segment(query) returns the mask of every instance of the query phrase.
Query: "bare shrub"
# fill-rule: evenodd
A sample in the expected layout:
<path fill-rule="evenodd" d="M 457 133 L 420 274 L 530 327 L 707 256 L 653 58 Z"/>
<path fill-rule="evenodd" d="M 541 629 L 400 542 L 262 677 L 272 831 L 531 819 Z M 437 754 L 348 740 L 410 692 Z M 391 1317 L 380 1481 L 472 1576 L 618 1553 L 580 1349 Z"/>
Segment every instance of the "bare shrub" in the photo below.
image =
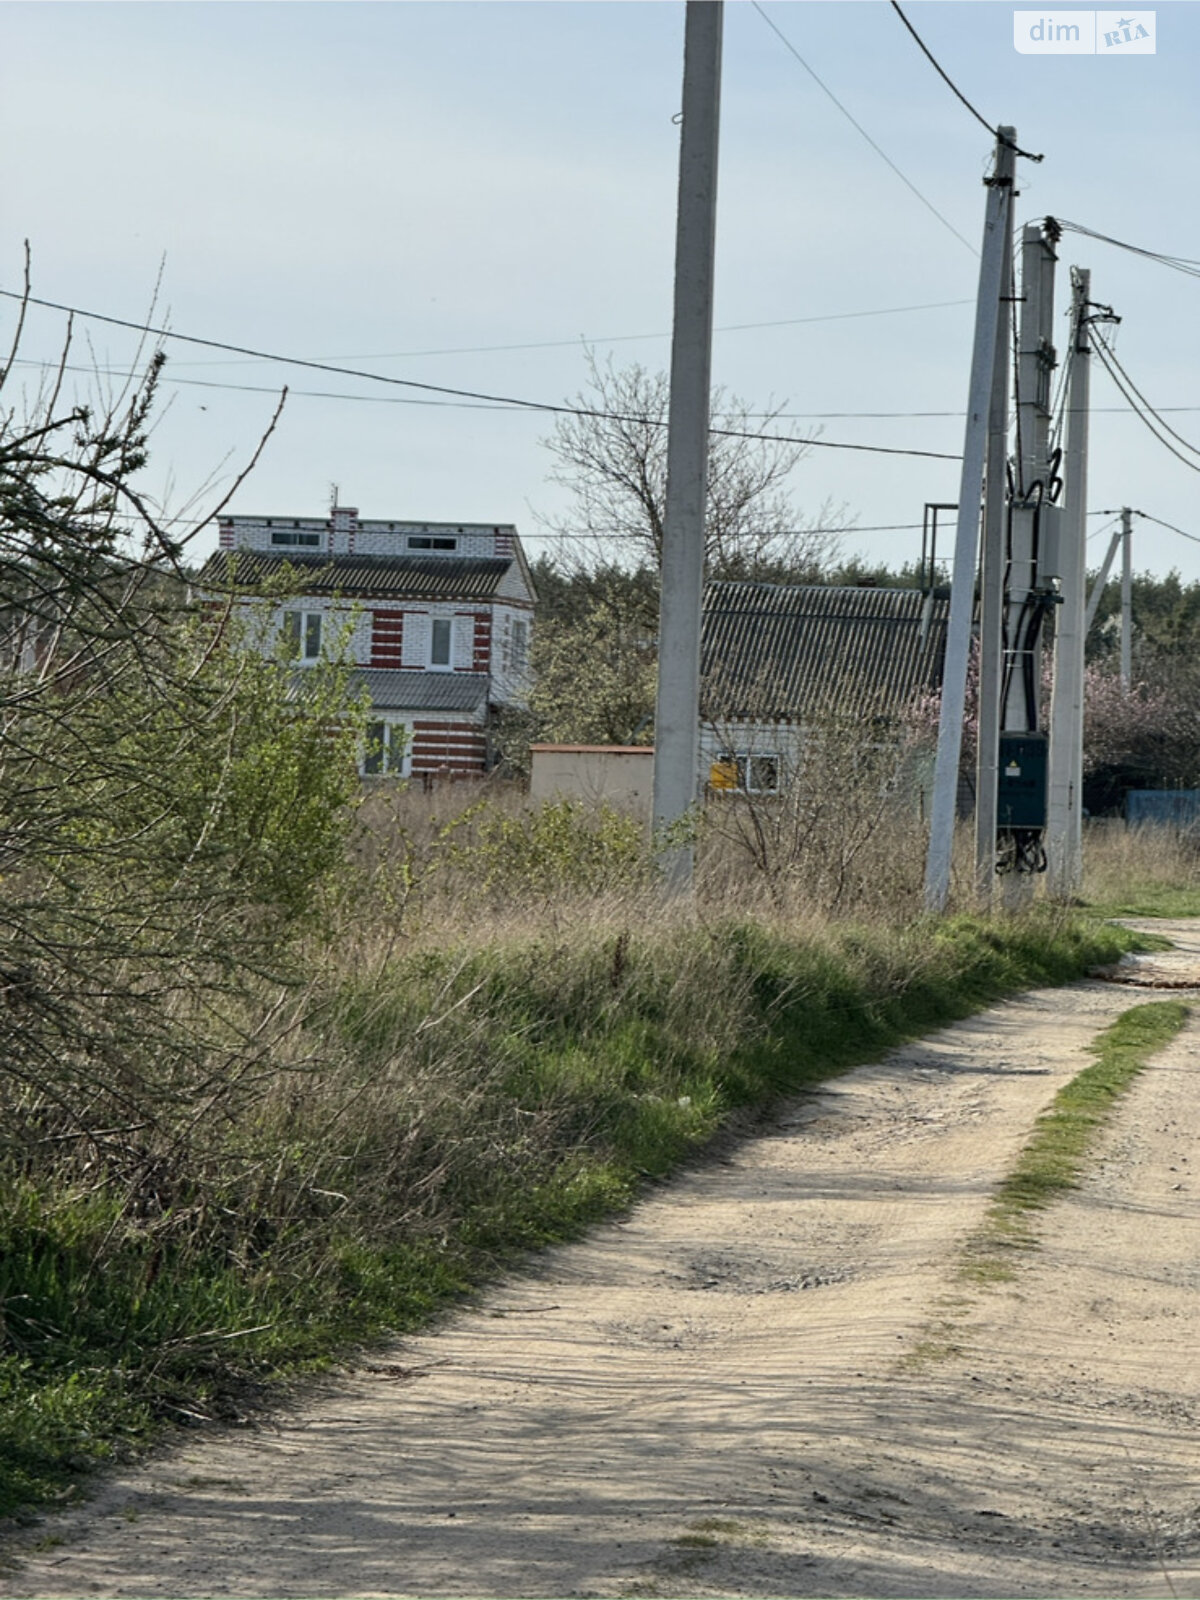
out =
<path fill-rule="evenodd" d="M 728 892 L 747 870 L 761 881 L 775 905 L 799 901 L 831 916 L 911 910 L 917 903 L 922 877 L 925 839 L 919 813 L 918 744 L 904 726 L 882 725 L 872 729 L 860 723 L 829 717 L 806 729 L 802 739 L 780 755 L 775 784 L 765 793 L 745 787 L 709 793 L 702 826 L 704 879 L 709 893 Z M 738 745 L 737 734 L 725 735 L 731 747 Z M 755 761 L 752 747 L 745 761 Z"/>

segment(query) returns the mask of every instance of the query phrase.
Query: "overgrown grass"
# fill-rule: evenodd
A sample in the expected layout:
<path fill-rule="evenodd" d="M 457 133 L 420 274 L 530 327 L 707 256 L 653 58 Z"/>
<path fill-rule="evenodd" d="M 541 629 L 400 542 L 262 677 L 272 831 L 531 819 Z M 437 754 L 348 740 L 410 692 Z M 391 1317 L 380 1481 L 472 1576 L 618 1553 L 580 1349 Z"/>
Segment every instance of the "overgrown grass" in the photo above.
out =
<path fill-rule="evenodd" d="M 1181 917 L 1200 916 L 1200 836 L 1193 830 L 1148 826 L 1130 828 L 1120 821 L 1095 821 L 1085 826 L 1084 850 L 1085 874 L 1084 897 L 1091 908 L 1106 916 Z"/>
<path fill-rule="evenodd" d="M 1088 1047 L 1096 1059 L 1060 1090 L 1047 1111 L 1038 1120 L 1032 1136 L 993 1199 L 984 1226 L 968 1247 L 962 1274 L 975 1282 L 1002 1281 L 1012 1278 L 1016 1254 L 1036 1245 L 1035 1215 L 1079 1183 L 1088 1156 L 1115 1103 L 1151 1058 L 1178 1033 L 1189 1015 L 1181 1002 L 1165 1001 L 1139 1005 L 1125 1012 Z"/>
<path fill-rule="evenodd" d="M 1049 909 L 995 924 L 968 917 L 895 925 L 806 925 L 731 917 L 710 924 L 631 897 L 599 915 L 558 910 L 553 928 L 518 928 L 395 952 L 387 940 L 330 964 L 280 1021 L 274 1068 L 248 1085 L 236 1111 L 201 1119 L 188 1100 L 174 1133 L 144 1147 L 120 1183 L 105 1180 L 87 1150 L 7 1174 L 0 1188 L 0 1301 L 6 1321 L 6 1354 L 0 1369 L 0 1510 L 7 1512 L 72 1493 L 82 1468 L 143 1442 L 165 1423 L 232 1414 L 279 1377 L 314 1368 L 354 1343 L 422 1325 L 527 1249 L 575 1236 L 592 1220 L 628 1204 L 647 1180 L 664 1177 L 740 1108 L 765 1106 L 1021 986 L 1065 982 L 1130 947 L 1130 935 Z"/>

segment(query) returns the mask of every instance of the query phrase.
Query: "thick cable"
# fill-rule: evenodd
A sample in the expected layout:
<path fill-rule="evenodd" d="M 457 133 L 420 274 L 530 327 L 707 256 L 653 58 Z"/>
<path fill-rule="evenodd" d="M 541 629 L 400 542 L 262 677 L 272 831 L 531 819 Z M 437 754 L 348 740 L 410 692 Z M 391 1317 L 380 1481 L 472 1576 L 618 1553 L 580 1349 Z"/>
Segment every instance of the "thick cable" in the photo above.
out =
<path fill-rule="evenodd" d="M 912 37 L 935 70 L 959 100 L 979 123 L 996 139 L 1014 150 L 1015 154 L 1040 163 L 1045 157 L 1041 154 L 1034 154 L 1023 149 L 1002 136 L 998 127 L 994 127 L 968 100 L 938 62 L 904 13 L 897 0 L 891 0 L 892 7 Z"/>

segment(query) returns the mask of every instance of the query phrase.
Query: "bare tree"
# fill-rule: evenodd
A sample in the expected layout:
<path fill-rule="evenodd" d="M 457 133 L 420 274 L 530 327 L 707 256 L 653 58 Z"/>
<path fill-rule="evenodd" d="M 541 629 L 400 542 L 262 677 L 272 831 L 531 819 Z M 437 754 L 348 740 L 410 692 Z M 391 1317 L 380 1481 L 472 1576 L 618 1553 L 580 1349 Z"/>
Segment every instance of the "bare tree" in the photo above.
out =
<path fill-rule="evenodd" d="M 152 352 L 128 386 L 81 403 L 66 392 L 66 357 L 26 401 L 9 398 L 20 319 L 0 379 L 0 1036 L 0 1165 L 36 1144 L 117 1173 L 136 1191 L 158 1151 L 185 1135 L 188 1115 L 233 1094 L 264 1044 L 239 1022 L 239 999 L 267 973 L 286 980 L 286 932 L 311 917 L 318 883 L 341 855 L 341 814 L 356 788 L 344 677 L 295 673 L 235 644 L 232 596 L 224 622 L 188 603 L 186 542 L 139 490 L 163 356 Z"/>
<path fill-rule="evenodd" d="M 542 441 L 557 463 L 549 478 L 574 494 L 572 511 L 546 525 L 562 538 L 564 565 L 579 565 L 582 552 L 591 547 L 602 560 L 617 557 L 630 566 L 660 565 L 666 494 L 668 379 L 637 364 L 618 368 L 611 357 L 602 364 L 591 350 L 586 352 L 590 386 L 574 399 L 575 412 L 558 417 L 551 435 Z M 713 393 L 706 513 L 706 567 L 710 576 L 766 581 L 811 581 L 837 557 L 841 533 L 829 525 L 845 520 L 824 505 L 815 522 L 803 525 L 786 488 L 788 478 L 807 452 L 807 444 L 774 437 L 783 405 L 753 414 L 747 403 L 719 388 Z"/>

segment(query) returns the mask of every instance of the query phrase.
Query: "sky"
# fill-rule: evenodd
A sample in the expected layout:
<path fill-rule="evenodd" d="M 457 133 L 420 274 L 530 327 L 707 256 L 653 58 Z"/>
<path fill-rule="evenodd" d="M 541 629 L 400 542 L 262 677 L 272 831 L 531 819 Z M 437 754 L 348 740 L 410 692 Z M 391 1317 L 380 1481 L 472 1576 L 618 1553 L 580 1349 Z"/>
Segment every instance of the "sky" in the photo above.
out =
<path fill-rule="evenodd" d="M 586 385 L 586 351 L 658 370 L 669 364 L 684 8 L 680 0 L 303 0 L 0 1 L 0 289 L 19 290 L 28 239 L 36 297 L 138 323 L 152 315 L 178 333 L 450 388 L 559 403 Z M 725 5 L 713 379 L 759 412 L 782 406 L 789 428 L 817 438 L 788 483 L 801 517 L 850 521 L 844 552 L 897 565 L 919 555 L 923 504 L 957 499 L 958 462 L 830 448 L 841 442 L 960 454 L 991 136 L 936 75 L 885 0 L 765 0 Z M 243 515 L 324 516 L 333 486 L 366 518 L 516 524 L 532 549 L 567 504 L 545 445 L 551 418 L 167 341 L 165 400 L 143 485 L 176 516 L 201 518 L 251 456 L 285 382 L 291 388 L 279 427 L 229 509 Z M 1200 261 L 1200 213 L 1193 196 L 1200 131 L 1200 2 L 1158 4 L 1153 56 L 1018 54 L 1011 6 L 984 0 L 909 0 L 904 10 L 944 69 L 989 124 L 1014 124 L 1020 145 L 1045 159 L 1018 162 L 1017 226 L 1051 214 L 1148 250 Z M 1149 259 L 1069 231 L 1060 247 L 1055 322 L 1064 346 L 1071 264 L 1091 269 L 1092 295 L 1122 318 L 1108 333 L 1137 388 L 1181 435 L 1200 446 L 1200 281 Z M 1117 507 L 1134 506 L 1134 567 L 1200 580 L 1200 454 L 1178 459 L 1153 438 L 1094 360 L 1089 505 L 1094 565 Z M 136 335 L 77 316 L 72 361 L 82 388 L 130 370 Z M 63 343 L 63 313 L 32 312 L 17 371 L 31 391 Z M 780 33 L 924 199 L 914 194 L 787 48 Z M 11 333 L 15 303 L 0 299 L 0 342 Z M 197 558 L 216 544 L 211 525 L 195 535 Z"/>

